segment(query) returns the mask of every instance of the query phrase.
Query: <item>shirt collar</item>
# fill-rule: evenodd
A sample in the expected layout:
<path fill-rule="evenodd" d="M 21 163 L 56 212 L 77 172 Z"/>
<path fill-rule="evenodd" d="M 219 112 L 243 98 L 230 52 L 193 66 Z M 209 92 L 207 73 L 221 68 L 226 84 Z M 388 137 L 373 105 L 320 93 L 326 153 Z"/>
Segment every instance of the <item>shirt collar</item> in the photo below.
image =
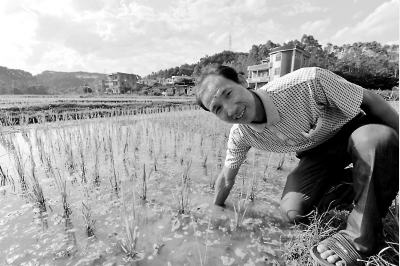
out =
<path fill-rule="evenodd" d="M 255 93 L 259 96 L 266 112 L 267 122 L 262 124 L 251 123 L 247 125 L 254 130 L 259 133 L 263 132 L 265 128 L 270 126 L 275 125 L 280 121 L 280 117 L 277 108 L 273 102 L 270 96 L 264 91 L 252 91 Z"/>

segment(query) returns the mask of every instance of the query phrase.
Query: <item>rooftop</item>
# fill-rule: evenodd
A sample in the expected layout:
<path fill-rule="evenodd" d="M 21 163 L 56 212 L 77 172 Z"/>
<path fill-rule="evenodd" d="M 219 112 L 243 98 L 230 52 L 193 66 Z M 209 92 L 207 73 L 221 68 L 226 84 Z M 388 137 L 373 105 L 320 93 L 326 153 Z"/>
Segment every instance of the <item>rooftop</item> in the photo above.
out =
<path fill-rule="evenodd" d="M 309 56 L 312 54 L 306 51 L 300 47 L 292 44 L 288 44 L 286 45 L 285 45 L 272 49 L 269 54 L 272 54 L 283 51 L 291 50 L 295 49 L 301 51 L 305 54 Z"/>

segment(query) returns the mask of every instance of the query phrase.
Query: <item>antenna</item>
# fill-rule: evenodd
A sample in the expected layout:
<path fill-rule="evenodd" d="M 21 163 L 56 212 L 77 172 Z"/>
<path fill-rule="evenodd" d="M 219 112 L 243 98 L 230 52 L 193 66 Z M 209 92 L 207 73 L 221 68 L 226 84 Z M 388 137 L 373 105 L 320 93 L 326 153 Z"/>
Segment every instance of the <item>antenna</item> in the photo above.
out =
<path fill-rule="evenodd" d="M 230 34 L 229 35 L 229 51 L 232 51 L 232 38 Z"/>

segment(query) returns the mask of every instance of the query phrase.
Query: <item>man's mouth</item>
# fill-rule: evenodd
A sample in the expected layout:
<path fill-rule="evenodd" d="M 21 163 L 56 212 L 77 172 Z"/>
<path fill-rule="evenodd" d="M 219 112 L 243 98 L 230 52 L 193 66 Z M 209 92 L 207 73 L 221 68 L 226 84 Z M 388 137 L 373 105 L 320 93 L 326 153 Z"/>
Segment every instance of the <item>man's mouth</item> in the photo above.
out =
<path fill-rule="evenodd" d="M 245 109 L 244 109 L 236 119 L 240 119 L 244 114 L 245 113 Z"/>

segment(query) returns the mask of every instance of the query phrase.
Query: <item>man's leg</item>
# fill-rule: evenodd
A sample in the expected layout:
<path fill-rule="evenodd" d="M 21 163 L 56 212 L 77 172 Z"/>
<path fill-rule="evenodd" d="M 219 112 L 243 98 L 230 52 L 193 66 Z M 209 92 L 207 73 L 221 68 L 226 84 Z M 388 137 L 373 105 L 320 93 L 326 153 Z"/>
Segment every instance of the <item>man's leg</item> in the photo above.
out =
<path fill-rule="evenodd" d="M 348 194 L 340 199 L 332 202 L 326 198 L 324 205 L 320 203 L 324 196 L 332 196 L 326 193 L 330 188 L 341 183 L 348 175 L 348 170 L 343 169 L 351 163 L 350 157 L 346 155 L 346 145 L 335 145 L 335 148 L 324 153 L 320 152 L 310 152 L 301 157 L 298 165 L 287 178 L 280 205 L 280 211 L 283 219 L 287 222 L 306 222 L 305 216 L 318 207 L 318 211 L 325 211 L 329 205 L 333 208 L 347 200 L 351 202 L 353 197 L 352 187 L 348 185 L 349 191 L 352 195 Z M 337 156 L 341 154 L 343 156 Z"/>
<path fill-rule="evenodd" d="M 381 218 L 385 216 L 398 191 L 399 183 L 399 138 L 395 131 L 387 126 L 375 124 L 369 124 L 361 127 L 354 131 L 350 137 L 348 145 L 348 152 L 351 156 L 354 168 L 353 173 L 353 183 L 356 194 L 354 202 L 355 206 L 348 219 L 346 229 L 339 232 L 355 247 L 360 254 L 367 255 L 372 251 L 375 245 L 377 236 L 382 226 Z M 319 245 L 318 250 L 325 259 L 330 262 L 337 262 L 341 260 L 330 250 L 323 245 Z"/>

